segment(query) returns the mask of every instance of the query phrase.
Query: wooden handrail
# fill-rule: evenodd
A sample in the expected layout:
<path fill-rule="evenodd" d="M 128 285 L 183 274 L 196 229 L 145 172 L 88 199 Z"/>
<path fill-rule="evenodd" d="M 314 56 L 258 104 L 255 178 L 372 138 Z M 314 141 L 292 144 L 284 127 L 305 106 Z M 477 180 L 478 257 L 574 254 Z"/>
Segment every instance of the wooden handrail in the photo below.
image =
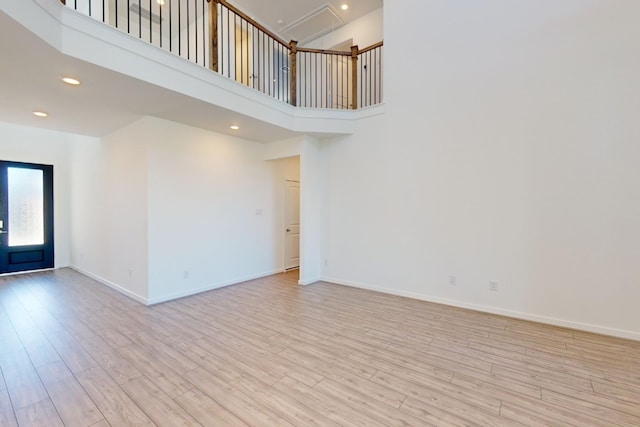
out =
<path fill-rule="evenodd" d="M 334 55 L 351 56 L 351 52 L 342 51 L 326 50 L 320 49 L 302 48 L 298 48 L 297 51 L 300 52 L 310 53 L 329 54 Z"/>
<path fill-rule="evenodd" d="M 296 49 L 299 52 L 311 53 L 328 54 L 333 55 L 352 56 L 352 51 L 340 51 L 320 49 L 306 48 L 302 48 L 300 47 Z M 379 47 L 383 46 L 383 42 L 381 41 L 363 49 L 358 49 L 357 53 L 358 55 L 375 49 Z"/>
<path fill-rule="evenodd" d="M 358 51 L 358 54 L 366 53 L 367 52 L 383 46 L 383 41 L 381 41 L 363 49 Z"/>
<path fill-rule="evenodd" d="M 377 90 L 381 93 L 380 68 L 380 60 L 377 53 L 370 52 L 383 46 L 382 41 L 361 49 L 356 45 L 345 51 L 299 47 L 297 41 L 293 40 L 287 42 L 233 5 L 227 0 L 206 0 L 209 6 L 208 11 L 202 8 L 203 18 L 208 14 L 209 32 L 205 30 L 203 21 L 201 61 L 196 53 L 196 62 L 239 82 L 258 89 L 294 106 L 338 108 L 349 108 L 356 109 L 362 106 L 372 105 L 370 101 L 372 89 L 375 102 L 381 102 Z M 226 26 L 231 27 L 229 20 L 233 16 L 234 27 L 240 19 L 241 31 L 258 31 L 257 40 L 260 44 L 256 49 L 245 42 L 245 48 L 240 53 L 240 77 L 238 77 L 238 53 L 232 51 L 232 43 L 237 43 L 234 37 L 222 35 L 225 19 L 223 6 L 226 10 Z M 256 52 L 251 60 L 247 54 L 246 61 L 243 65 L 244 52 L 257 50 L 257 65 L 250 66 L 256 59 Z M 367 71 L 370 61 L 373 54 L 373 66 L 378 68 L 373 77 Z M 359 91 L 369 90 L 369 97 L 358 99 Z M 105 18 L 105 1 L 103 0 L 102 22 L 109 24 L 109 20 Z M 180 48 L 182 44 L 179 40 L 177 51 L 178 56 L 182 56 Z M 316 87 L 305 79 L 317 79 Z M 187 59 L 189 59 L 189 41 L 187 37 Z M 169 13 L 169 30 L 171 35 L 171 13 Z M 67 0 L 57 0 L 63 5 L 67 6 Z M 206 43 L 209 42 L 208 57 L 205 51 Z M 301 70 L 304 74 L 299 83 L 298 78 Z M 115 27 L 119 28 L 116 12 Z M 176 28 L 180 34 L 180 19 Z M 171 2 L 180 0 L 168 0 L 170 12 Z M 69 6 L 75 5 L 77 10 L 77 4 L 70 1 Z M 272 69 L 276 64 L 276 58 L 279 69 Z M 223 18 L 222 29 L 218 21 Z M 229 70 L 236 70 L 234 77 Z M 169 51 L 174 51 L 169 42 Z M 361 71 L 358 63 L 364 64 Z M 233 32 L 233 27 L 225 29 Z M 127 21 L 128 34 L 130 21 Z M 243 44 L 242 34 L 239 42 Z M 247 35 L 246 39 L 250 40 L 251 35 Z M 151 34 L 151 22 L 148 33 Z M 367 53 L 370 57 L 361 57 Z M 88 14 L 92 16 L 91 7 Z M 261 71 L 266 74 L 260 77 Z M 200 37 L 196 29 L 196 37 Z M 221 48 L 223 55 L 219 57 Z M 261 56 L 269 58 L 261 60 Z M 315 63 L 315 71 L 311 70 Z M 264 38 L 270 38 L 265 43 Z M 264 36 L 261 42 L 260 36 Z M 288 73 L 288 79 L 284 76 Z"/>
<path fill-rule="evenodd" d="M 234 6 L 229 3 L 225 0 L 215 0 L 219 3 L 223 5 L 240 17 L 266 34 L 282 45 L 288 47 L 289 43 L 281 39 L 281 38 L 264 27 L 259 23 L 244 13 Z"/>
<path fill-rule="evenodd" d="M 294 40 L 287 42 L 285 41 L 255 20 L 230 3 L 226 0 L 206 0 L 209 2 L 219 3 L 223 5 L 259 30 L 275 40 L 285 47 L 290 47 L 290 43 Z M 297 52 L 316 53 L 349 56 L 353 55 L 351 51 L 341 51 L 307 48 L 297 47 Z M 382 41 L 358 51 L 358 54 L 364 53 L 382 46 L 383 42 Z"/>

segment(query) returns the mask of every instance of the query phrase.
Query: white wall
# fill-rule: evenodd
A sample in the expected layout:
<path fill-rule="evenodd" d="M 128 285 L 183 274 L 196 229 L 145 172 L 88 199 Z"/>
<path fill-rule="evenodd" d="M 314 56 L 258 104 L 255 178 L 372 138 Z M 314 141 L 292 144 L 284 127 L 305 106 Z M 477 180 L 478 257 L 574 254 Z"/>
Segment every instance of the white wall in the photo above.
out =
<path fill-rule="evenodd" d="M 327 193 L 325 279 L 496 312 L 640 339 L 640 285 L 640 222 L 640 155 L 638 115 L 640 108 L 640 40 L 636 35 L 640 3 L 629 0 L 569 0 L 483 1 L 412 0 L 385 3 L 385 75 L 387 115 L 366 121 L 355 135 L 330 142 L 324 147 Z M 498 281 L 499 292 L 489 292 L 489 281 Z M 448 276 L 457 276 L 457 286 L 448 285 Z M 406 55 L 407 41 L 411 41 L 412 55 Z M 420 40 L 415 39 L 415 29 L 420 27 Z"/>
<path fill-rule="evenodd" d="M 69 191 L 70 170 L 69 172 L 68 150 L 69 144 L 76 142 L 84 142 L 92 139 L 64 133 L 0 122 L 0 159 L 3 160 L 54 165 L 54 210 L 55 268 L 61 268 L 69 265 L 70 230 L 69 211 L 70 196 Z"/>
<path fill-rule="evenodd" d="M 72 231 L 72 263 L 75 268 L 111 286 L 144 303 L 148 297 L 148 272 L 147 187 L 147 143 L 148 127 L 143 119 L 91 143 L 75 144 L 72 150 L 72 207 L 71 211 Z"/>
<path fill-rule="evenodd" d="M 278 272 L 283 270 L 284 179 L 300 179 L 299 159 L 265 161 L 266 145 L 198 129 L 151 117 L 146 117 L 99 140 L 73 147 L 73 210 L 73 266 L 144 303 L 154 303 Z"/>
<path fill-rule="evenodd" d="M 322 257 L 324 244 L 323 221 L 325 205 L 326 189 L 324 179 L 324 161 L 321 150 L 322 143 L 310 137 L 306 137 L 301 146 L 300 168 L 301 174 L 301 197 L 300 202 L 301 224 L 301 263 L 299 283 L 303 285 L 311 284 L 321 279 L 322 275 Z"/>
<path fill-rule="evenodd" d="M 149 260 L 149 301 L 153 303 L 282 271 L 283 267 L 282 218 L 283 206 L 277 203 L 282 184 L 277 179 L 277 166 L 265 160 L 265 145 L 153 118 L 146 118 L 149 168 L 148 194 Z"/>

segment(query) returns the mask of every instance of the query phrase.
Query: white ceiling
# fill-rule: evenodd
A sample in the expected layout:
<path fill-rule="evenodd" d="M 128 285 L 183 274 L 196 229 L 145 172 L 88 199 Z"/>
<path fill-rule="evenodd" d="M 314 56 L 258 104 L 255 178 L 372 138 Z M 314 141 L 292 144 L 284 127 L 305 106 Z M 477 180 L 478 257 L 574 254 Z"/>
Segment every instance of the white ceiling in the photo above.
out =
<path fill-rule="evenodd" d="M 291 34 L 286 31 L 291 25 L 319 11 L 329 7 L 344 24 L 348 23 L 369 13 L 383 6 L 383 0 L 257 0 L 230 0 L 228 1 L 288 42 Z M 346 4 L 350 7 L 345 11 L 341 9 L 342 4 Z M 338 20 L 332 29 L 337 29 L 341 24 Z M 301 42 L 307 42 L 310 40 L 297 40 Z"/>
<path fill-rule="evenodd" d="M 90 136 L 103 136 L 144 116 L 150 115 L 214 131 L 257 141 L 266 142 L 286 139 L 296 135 L 296 133 L 189 97 L 97 66 L 62 54 L 1 11 L 0 12 L 0 121 Z M 261 16 L 260 20 L 276 31 L 278 18 L 284 21 L 283 26 L 304 16 L 327 3 L 319 0 L 237 0 L 233 2 L 253 16 Z M 346 22 L 381 6 L 381 0 L 347 0 L 351 7 L 343 16 Z M 80 76 L 84 84 L 78 87 L 71 87 L 62 83 L 59 78 L 64 75 Z M 46 110 L 51 115 L 44 119 L 33 116 L 32 111 L 37 109 Z M 232 122 L 244 123 L 240 131 L 230 131 L 227 125 Z M 332 1 L 332 5 L 339 10 L 340 2 Z"/>

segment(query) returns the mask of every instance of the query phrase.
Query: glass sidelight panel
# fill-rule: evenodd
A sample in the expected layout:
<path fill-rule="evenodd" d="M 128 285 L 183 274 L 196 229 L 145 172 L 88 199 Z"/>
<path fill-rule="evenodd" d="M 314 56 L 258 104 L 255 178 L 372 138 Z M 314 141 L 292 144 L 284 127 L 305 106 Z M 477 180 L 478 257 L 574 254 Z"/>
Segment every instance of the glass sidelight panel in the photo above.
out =
<path fill-rule="evenodd" d="M 44 245 L 44 221 L 44 193 L 43 186 L 44 178 L 42 170 L 25 168 L 7 167 L 8 209 L 8 231 L 9 236 L 8 243 L 9 247 L 32 245 Z"/>

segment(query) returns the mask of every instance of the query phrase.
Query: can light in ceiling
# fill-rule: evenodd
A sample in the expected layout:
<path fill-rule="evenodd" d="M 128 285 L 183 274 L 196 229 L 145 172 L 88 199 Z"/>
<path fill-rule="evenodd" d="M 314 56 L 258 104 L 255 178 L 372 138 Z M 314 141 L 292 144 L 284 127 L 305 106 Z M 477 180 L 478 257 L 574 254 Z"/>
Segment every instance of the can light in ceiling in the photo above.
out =
<path fill-rule="evenodd" d="M 73 86 L 77 86 L 80 85 L 80 81 L 74 78 L 70 77 L 63 77 L 62 80 L 65 83 Z"/>
<path fill-rule="evenodd" d="M 165 4 L 165 0 L 157 0 L 157 4 L 160 6 L 164 6 Z"/>
<path fill-rule="evenodd" d="M 38 117 L 43 117 L 43 118 L 48 116 L 48 113 L 47 113 L 43 111 L 33 111 L 33 115 L 37 116 Z"/>
<path fill-rule="evenodd" d="M 238 130 L 241 128 L 237 125 L 232 125 L 231 124 L 230 129 L 234 130 Z"/>
<path fill-rule="evenodd" d="M 345 3 L 344 2 L 341 6 L 341 8 L 344 12 L 345 11 L 349 9 L 349 5 Z"/>

